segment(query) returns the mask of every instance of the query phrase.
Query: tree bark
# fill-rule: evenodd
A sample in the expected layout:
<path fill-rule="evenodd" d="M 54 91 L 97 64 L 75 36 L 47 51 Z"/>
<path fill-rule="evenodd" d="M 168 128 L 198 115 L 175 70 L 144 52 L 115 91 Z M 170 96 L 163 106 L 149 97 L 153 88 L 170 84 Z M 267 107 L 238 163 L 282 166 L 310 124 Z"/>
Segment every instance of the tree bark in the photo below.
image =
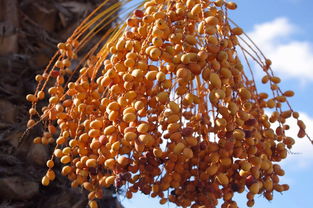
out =
<path fill-rule="evenodd" d="M 17 29 L 19 24 L 18 17 L 17 0 L 0 0 L 0 15 L 1 13 L 0 20 L 0 38 L 1 36 L 0 43 L 0 55 L 4 55 L 12 53 L 16 53 L 18 50 L 18 42 Z"/>

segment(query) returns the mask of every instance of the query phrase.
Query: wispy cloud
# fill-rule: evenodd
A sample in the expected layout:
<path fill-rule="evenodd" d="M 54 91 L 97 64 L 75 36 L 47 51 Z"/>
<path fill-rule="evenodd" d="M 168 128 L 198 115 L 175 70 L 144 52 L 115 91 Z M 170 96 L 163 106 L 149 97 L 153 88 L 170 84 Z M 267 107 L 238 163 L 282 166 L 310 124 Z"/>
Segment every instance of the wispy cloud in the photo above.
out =
<path fill-rule="evenodd" d="M 250 32 L 249 35 L 256 43 L 264 53 L 267 57 L 271 59 L 273 63 L 272 67 L 274 71 L 284 78 L 288 78 L 297 79 L 303 82 L 313 81 L 313 43 L 308 41 L 300 41 L 293 39 L 294 35 L 301 31 L 301 28 L 291 23 L 289 19 L 283 17 L 277 18 L 272 21 L 263 23 L 261 24 L 255 25 L 253 31 Z"/>

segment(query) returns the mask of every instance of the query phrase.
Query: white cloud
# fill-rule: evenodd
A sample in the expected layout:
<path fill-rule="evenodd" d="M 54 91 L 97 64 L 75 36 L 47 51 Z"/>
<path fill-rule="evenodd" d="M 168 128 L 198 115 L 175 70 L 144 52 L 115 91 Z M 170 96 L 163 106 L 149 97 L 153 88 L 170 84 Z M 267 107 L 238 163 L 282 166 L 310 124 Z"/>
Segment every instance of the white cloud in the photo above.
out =
<path fill-rule="evenodd" d="M 273 21 L 260 24 L 254 26 L 254 30 L 248 34 L 264 53 L 267 58 L 271 59 L 273 63 L 272 68 L 279 75 L 284 78 L 295 78 L 301 81 L 307 82 L 308 81 L 313 81 L 313 43 L 308 41 L 297 41 L 292 39 L 293 35 L 297 33 L 302 30 L 295 25 L 290 22 L 287 18 L 281 18 L 273 19 Z"/>

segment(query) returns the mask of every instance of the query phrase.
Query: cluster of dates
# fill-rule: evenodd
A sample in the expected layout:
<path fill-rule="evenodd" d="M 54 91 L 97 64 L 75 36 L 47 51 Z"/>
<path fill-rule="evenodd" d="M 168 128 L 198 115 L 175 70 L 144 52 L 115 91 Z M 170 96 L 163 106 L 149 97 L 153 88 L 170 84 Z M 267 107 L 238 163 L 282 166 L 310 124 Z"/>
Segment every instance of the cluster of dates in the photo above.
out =
<path fill-rule="evenodd" d="M 80 186 L 89 191 L 89 206 L 93 208 L 98 206 L 96 200 L 103 197 L 103 188 L 113 186 L 118 188 L 125 187 L 127 198 L 131 198 L 133 193 L 139 191 L 152 197 L 160 197 L 160 203 L 172 202 L 181 207 L 217 207 L 219 199 L 223 199 L 222 207 L 229 208 L 238 207 L 232 196 L 236 193 L 243 193 L 247 189 L 247 206 L 254 206 L 254 196 L 262 194 L 267 200 L 272 200 L 274 191 L 280 192 L 288 190 L 288 185 L 279 183 L 279 177 L 285 173 L 277 163 L 286 158 L 288 151 L 295 142 L 293 138 L 286 136 L 284 132 L 290 128 L 285 121 L 290 117 L 297 119 L 300 130 L 298 136 L 305 137 L 305 126 L 299 118 L 299 114 L 291 109 L 284 110 L 283 107 L 294 93 L 290 91 L 282 92 L 278 86 L 280 79 L 272 74 L 270 60 L 266 59 L 260 62 L 265 75 L 261 81 L 270 85 L 272 96 L 265 93 L 258 93 L 253 79 L 249 78 L 236 50 L 241 47 L 239 37 L 244 33 L 240 27 L 232 27 L 227 16 L 228 10 L 233 10 L 237 7 L 235 3 L 219 0 L 215 1 L 203 0 L 152 0 L 146 2 L 141 10 L 135 10 L 127 22 L 127 27 L 115 41 L 108 42 L 98 56 L 89 56 L 77 71 L 70 70 L 73 60 L 77 58 L 77 50 L 80 46 L 79 40 L 71 39 L 58 45 L 59 55 L 52 68 L 37 76 L 38 86 L 35 94 L 29 94 L 26 99 L 33 103 L 30 112 L 31 118 L 28 123 L 29 128 L 40 122 L 44 123 L 46 130 L 41 137 L 36 137 L 33 142 L 56 145 L 52 157 L 47 163 L 49 169 L 42 180 L 42 185 L 47 185 L 55 179 L 54 162 L 59 160 L 63 165 L 62 174 L 72 181 L 72 187 Z M 49 103 L 40 109 L 37 104 L 46 97 Z"/>

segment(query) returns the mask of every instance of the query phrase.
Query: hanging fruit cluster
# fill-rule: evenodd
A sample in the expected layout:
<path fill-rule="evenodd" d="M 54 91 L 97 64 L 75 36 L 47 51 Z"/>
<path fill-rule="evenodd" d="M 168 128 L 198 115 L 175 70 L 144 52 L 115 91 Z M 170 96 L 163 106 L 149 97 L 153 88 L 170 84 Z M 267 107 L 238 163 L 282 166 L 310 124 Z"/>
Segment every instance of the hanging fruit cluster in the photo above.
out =
<path fill-rule="evenodd" d="M 299 114 L 291 109 L 287 99 L 295 94 L 291 91 L 282 92 L 278 85 L 281 79 L 274 76 L 270 67 L 271 62 L 262 55 L 240 27 L 236 26 L 228 16 L 229 12 L 237 7 L 235 3 L 222 0 L 213 1 L 205 0 L 150 0 L 132 13 L 121 30 L 115 31 L 109 40 L 107 33 L 87 55 L 80 59 L 79 52 L 85 43 L 92 38 L 97 29 L 92 29 L 92 25 L 105 26 L 104 16 L 97 16 L 84 22 L 66 42 L 58 45 L 59 51 L 43 74 L 35 76 L 39 86 L 34 94 L 27 95 L 27 100 L 33 103 L 29 112 L 31 117 L 28 123 L 29 129 L 41 121 L 46 129 L 42 136 L 34 139 L 35 143 L 56 145 L 51 160 L 47 161 L 48 170 L 42 181 L 42 185 L 47 185 L 56 178 L 53 169 L 56 160 L 63 164 L 62 174 L 68 177 L 73 187 L 81 186 L 90 192 L 88 196 L 90 208 L 97 207 L 96 199 L 103 197 L 103 187 L 125 187 L 127 198 L 131 198 L 132 194 L 139 191 L 152 197 L 160 197 L 160 204 L 172 202 L 181 207 L 216 207 L 219 199 L 223 200 L 222 208 L 238 208 L 233 198 L 234 194 L 246 192 L 247 206 L 253 207 L 255 195 L 263 195 L 267 200 L 272 200 L 274 191 L 281 192 L 288 190 L 288 184 L 279 184 L 279 177 L 285 174 L 278 163 L 286 158 L 295 140 L 286 135 L 289 126 L 285 122 L 290 116 L 297 120 L 300 128 L 298 137 L 306 136 L 304 123 L 298 119 Z M 251 59 L 258 63 L 265 75 L 261 82 L 270 86 L 271 95 L 258 91 L 252 74 L 243 68 L 249 68 Z M 47 97 L 49 103 L 41 108 L 36 105 Z M 73 67 L 74 60 L 80 61 L 77 67 Z M 91 30 L 87 36 L 82 35 Z M 244 55 L 239 54 L 240 49 Z"/>

